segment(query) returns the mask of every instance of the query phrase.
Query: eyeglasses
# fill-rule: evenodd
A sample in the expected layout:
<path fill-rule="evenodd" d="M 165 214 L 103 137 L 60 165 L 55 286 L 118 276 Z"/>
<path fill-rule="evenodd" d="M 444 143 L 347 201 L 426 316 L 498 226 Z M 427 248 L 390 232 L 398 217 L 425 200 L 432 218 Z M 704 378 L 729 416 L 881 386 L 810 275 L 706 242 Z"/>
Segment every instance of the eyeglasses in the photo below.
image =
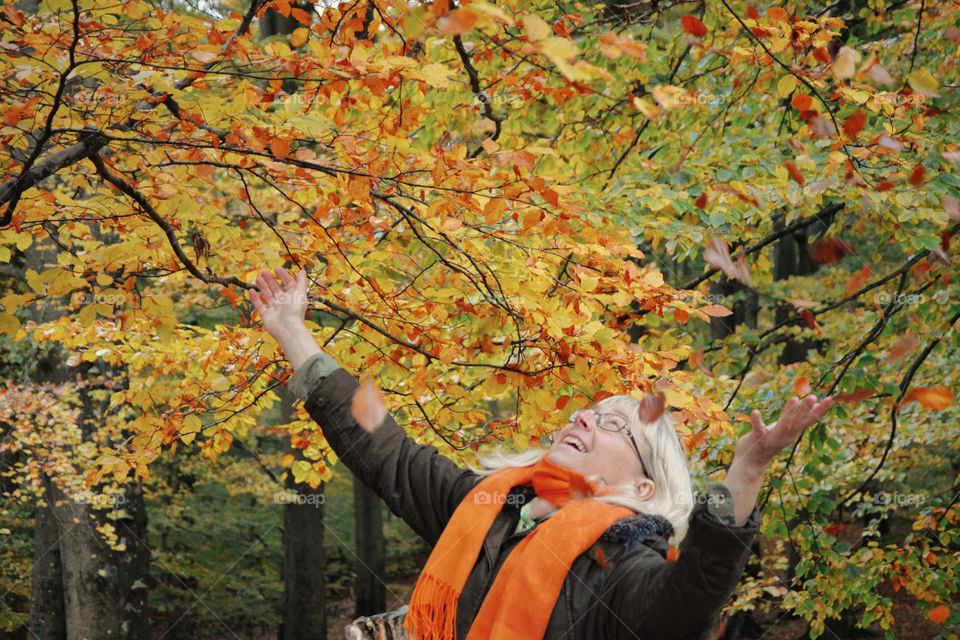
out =
<path fill-rule="evenodd" d="M 626 433 L 639 459 L 644 475 L 648 478 L 652 480 L 652 476 L 648 471 L 641 454 L 637 443 L 632 432 L 629 428 L 625 419 L 618 415 L 614 414 L 604 414 L 589 408 L 576 411 L 571 415 L 568 422 L 573 423 L 581 412 L 587 412 L 591 413 L 595 416 L 597 426 L 600 428 L 610 432 L 617 432 L 622 431 Z"/>

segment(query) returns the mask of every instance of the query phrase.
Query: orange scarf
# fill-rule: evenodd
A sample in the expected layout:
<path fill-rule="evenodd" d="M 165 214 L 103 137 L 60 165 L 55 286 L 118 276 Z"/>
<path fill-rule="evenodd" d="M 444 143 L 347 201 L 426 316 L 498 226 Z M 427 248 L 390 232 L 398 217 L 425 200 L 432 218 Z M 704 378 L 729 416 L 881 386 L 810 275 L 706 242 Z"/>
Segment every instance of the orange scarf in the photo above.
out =
<path fill-rule="evenodd" d="M 563 583 L 575 558 L 585 551 L 616 521 L 634 514 L 630 509 L 589 499 L 590 495 L 604 495 L 613 488 L 599 489 L 577 472 L 554 464 L 544 457 L 535 466 L 504 469 L 485 477 L 460 503 L 442 533 L 415 586 L 404 625 L 414 640 L 454 640 L 456 633 L 456 609 L 464 585 L 474 566 L 489 528 L 500 511 L 511 487 L 532 483 L 537 495 L 560 509 L 518 544 L 501 567 L 470 628 L 467 640 L 529 640 L 543 637 Z"/>

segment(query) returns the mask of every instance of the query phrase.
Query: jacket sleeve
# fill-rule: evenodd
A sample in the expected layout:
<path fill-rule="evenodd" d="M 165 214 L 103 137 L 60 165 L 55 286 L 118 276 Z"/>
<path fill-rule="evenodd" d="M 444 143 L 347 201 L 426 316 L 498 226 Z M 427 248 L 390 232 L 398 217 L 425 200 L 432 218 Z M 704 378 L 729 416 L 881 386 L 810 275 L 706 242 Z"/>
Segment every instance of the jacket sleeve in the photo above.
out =
<path fill-rule="evenodd" d="M 713 628 L 741 578 L 751 551 L 751 545 L 760 528 L 762 513 L 756 506 L 742 526 L 734 526 L 731 492 L 723 485 L 715 482 L 705 492 L 710 499 L 706 502 L 698 502 L 691 513 L 688 532 L 679 545 L 679 557 L 673 562 L 668 562 L 658 553 L 645 546 L 642 553 L 629 555 L 613 569 L 600 597 L 605 606 L 601 616 L 602 637 L 624 640 L 701 640 Z"/>
<path fill-rule="evenodd" d="M 351 412 L 351 402 L 358 385 L 356 378 L 336 364 L 328 355 L 318 354 L 307 361 L 287 384 L 293 395 L 305 400 L 306 411 L 321 427 L 327 441 L 338 457 L 354 475 L 373 489 L 385 502 L 393 513 L 403 519 L 413 530 L 430 544 L 435 544 L 456 507 L 480 478 L 475 472 L 459 467 L 431 446 L 420 445 L 409 438 L 389 413 L 380 428 L 371 433 L 358 426 Z"/>

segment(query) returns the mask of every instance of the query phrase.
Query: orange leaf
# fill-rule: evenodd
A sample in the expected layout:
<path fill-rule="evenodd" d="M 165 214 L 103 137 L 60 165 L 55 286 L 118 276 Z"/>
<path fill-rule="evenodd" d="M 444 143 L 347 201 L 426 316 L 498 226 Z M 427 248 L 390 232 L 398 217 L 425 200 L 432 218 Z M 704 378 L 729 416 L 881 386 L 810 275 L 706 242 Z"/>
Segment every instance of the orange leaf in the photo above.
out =
<path fill-rule="evenodd" d="M 802 174 L 796 166 L 793 161 L 784 161 L 784 166 L 787 170 L 791 178 L 802 187 L 805 183 L 805 180 Z"/>
<path fill-rule="evenodd" d="M 270 147 L 274 156 L 284 158 L 288 156 L 290 152 L 290 140 L 288 139 L 275 137 L 270 140 Z"/>
<path fill-rule="evenodd" d="M 794 381 L 793 390 L 795 395 L 802 397 L 804 397 L 810 394 L 811 388 L 809 379 L 805 376 L 801 376 Z"/>
<path fill-rule="evenodd" d="M 947 408 L 953 402 L 953 393 L 944 386 L 936 385 L 929 387 L 920 387 L 912 389 L 903 399 L 902 405 L 912 401 L 917 401 L 925 408 L 938 411 Z"/>
<path fill-rule="evenodd" d="M 303 26 L 299 28 L 295 29 L 291 37 L 291 45 L 294 47 L 298 47 L 305 43 L 308 39 L 309 34 L 309 30 Z"/>
<path fill-rule="evenodd" d="M 468 32 L 473 28 L 477 21 L 478 15 L 474 12 L 466 8 L 458 8 L 440 20 L 440 30 L 445 33 L 452 35 L 461 35 Z"/>
<path fill-rule="evenodd" d="M 715 377 L 715 374 L 705 365 L 704 358 L 704 354 L 702 349 L 697 348 L 688 360 L 695 366 L 706 374 L 711 377 Z"/>
<path fill-rule="evenodd" d="M 369 432 L 373 432 L 383 424 L 387 414 L 383 397 L 379 389 L 370 379 L 366 379 L 359 386 L 352 399 L 351 412 L 360 427 Z"/>
<path fill-rule="evenodd" d="M 700 38 L 704 37 L 708 31 L 707 27 L 697 18 L 693 16 L 686 15 L 681 18 L 683 30 L 687 33 Z"/>
<path fill-rule="evenodd" d="M 865 286 L 872 271 L 870 265 L 866 265 L 854 275 L 851 277 L 846 286 L 845 295 L 848 296 Z"/>
<path fill-rule="evenodd" d="M 931 621 L 937 624 L 942 624 L 950 617 L 950 609 L 945 605 L 939 605 L 930 610 L 928 616 Z"/>

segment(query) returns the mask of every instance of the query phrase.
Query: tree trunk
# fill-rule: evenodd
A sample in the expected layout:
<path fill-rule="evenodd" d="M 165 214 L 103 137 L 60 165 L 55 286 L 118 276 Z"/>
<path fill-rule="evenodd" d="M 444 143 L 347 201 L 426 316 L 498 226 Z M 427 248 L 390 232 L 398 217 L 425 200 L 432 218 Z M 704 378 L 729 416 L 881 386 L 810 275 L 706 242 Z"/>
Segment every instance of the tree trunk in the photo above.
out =
<path fill-rule="evenodd" d="M 297 500 L 284 503 L 284 563 L 282 572 L 284 583 L 284 602 L 283 619 L 280 635 L 281 640 L 322 640 L 326 638 L 324 525 L 324 486 L 312 491 L 308 486 L 294 484 L 293 473 L 289 473 L 285 483 L 290 493 L 295 491 Z M 293 397 L 285 388 L 280 391 L 281 403 L 281 421 L 286 423 L 294 420 Z M 302 459 L 302 451 L 290 447 L 289 452 Z"/>
<path fill-rule="evenodd" d="M 354 617 L 368 616 L 383 613 L 386 607 L 385 564 L 385 545 L 383 527 L 383 514 L 381 500 L 371 488 L 354 476 L 353 481 L 356 550 L 354 593 L 355 598 Z"/>

